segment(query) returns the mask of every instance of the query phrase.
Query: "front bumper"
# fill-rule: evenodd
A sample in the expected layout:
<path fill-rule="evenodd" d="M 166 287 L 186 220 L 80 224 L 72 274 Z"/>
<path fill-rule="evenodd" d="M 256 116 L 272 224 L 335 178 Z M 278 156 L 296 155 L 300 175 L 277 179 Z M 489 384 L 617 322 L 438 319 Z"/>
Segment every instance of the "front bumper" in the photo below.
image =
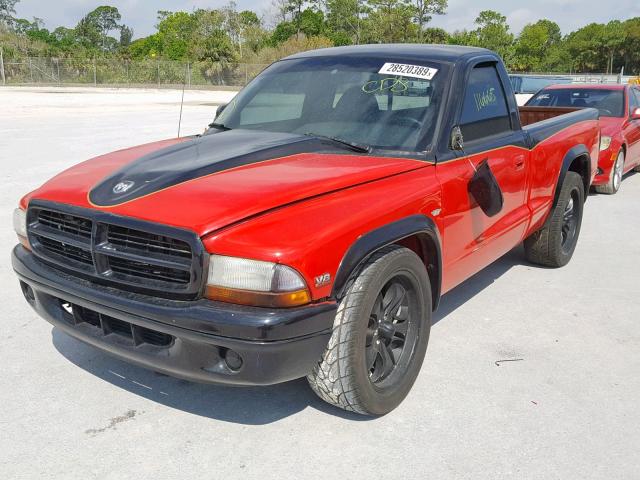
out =
<path fill-rule="evenodd" d="M 611 173 L 616 159 L 618 154 L 616 150 L 609 148 L 609 149 L 602 151 L 599 156 L 598 169 L 596 175 L 593 180 L 592 185 L 593 186 L 605 185 L 610 181 L 611 177 Z"/>
<path fill-rule="evenodd" d="M 26 299 L 39 315 L 69 335 L 128 362 L 173 376 L 199 382 L 245 385 L 269 385 L 302 377 L 308 374 L 321 357 L 330 337 L 336 309 L 334 301 L 290 309 L 270 309 L 239 306 L 205 300 L 187 302 L 161 299 L 127 292 L 100 285 L 69 275 L 43 262 L 22 246 L 17 246 L 12 252 L 12 264 L 19 278 Z"/>

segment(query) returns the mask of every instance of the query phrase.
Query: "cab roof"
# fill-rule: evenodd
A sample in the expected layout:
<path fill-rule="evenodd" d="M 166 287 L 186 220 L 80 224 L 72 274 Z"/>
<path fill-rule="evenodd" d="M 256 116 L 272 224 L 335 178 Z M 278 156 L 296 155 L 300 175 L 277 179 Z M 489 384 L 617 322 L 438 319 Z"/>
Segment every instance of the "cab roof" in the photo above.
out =
<path fill-rule="evenodd" d="M 284 58 L 283 60 L 314 57 L 331 57 L 331 56 L 387 58 L 392 61 L 395 56 L 407 59 L 428 60 L 454 63 L 461 58 L 472 55 L 490 55 L 498 58 L 496 54 L 490 50 L 482 48 L 451 45 L 413 44 L 372 44 L 363 45 L 336 47 L 313 50 L 298 53 Z"/>

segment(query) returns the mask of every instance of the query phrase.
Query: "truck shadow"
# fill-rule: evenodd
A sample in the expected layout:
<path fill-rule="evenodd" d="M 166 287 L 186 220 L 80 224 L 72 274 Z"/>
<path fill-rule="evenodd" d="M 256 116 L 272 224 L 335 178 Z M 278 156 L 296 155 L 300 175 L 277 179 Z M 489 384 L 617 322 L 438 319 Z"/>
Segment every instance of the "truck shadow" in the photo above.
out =
<path fill-rule="evenodd" d="M 463 304 L 480 293 L 514 266 L 526 264 L 524 248 L 521 244 L 464 282 L 442 296 L 438 310 L 435 312 L 432 323 L 434 325 L 445 318 Z"/>
<path fill-rule="evenodd" d="M 239 387 L 199 384 L 162 375 L 113 358 L 53 328 L 52 339 L 54 347 L 71 362 L 91 374 L 127 391 L 163 405 L 196 415 L 228 422 L 250 425 L 262 425 L 276 422 L 309 408 L 350 421 L 369 421 L 373 419 L 340 410 L 325 403 L 316 397 L 303 379 L 266 387 Z M 433 320 L 434 324 L 442 320 L 464 303 L 479 293 L 514 266 L 523 263 L 524 255 L 521 248 L 517 248 L 445 295 Z"/>
<path fill-rule="evenodd" d="M 241 387 L 195 383 L 164 375 L 121 361 L 97 350 L 68 335 L 56 328 L 52 328 L 52 344 L 66 359 L 86 371 L 118 387 L 162 405 L 196 415 L 228 422 L 249 425 L 260 425 L 269 424 L 298 413 L 308 407 L 352 421 L 363 421 L 369 418 L 334 408 L 317 398 L 308 386 L 305 378 L 273 386 L 259 387 Z"/>

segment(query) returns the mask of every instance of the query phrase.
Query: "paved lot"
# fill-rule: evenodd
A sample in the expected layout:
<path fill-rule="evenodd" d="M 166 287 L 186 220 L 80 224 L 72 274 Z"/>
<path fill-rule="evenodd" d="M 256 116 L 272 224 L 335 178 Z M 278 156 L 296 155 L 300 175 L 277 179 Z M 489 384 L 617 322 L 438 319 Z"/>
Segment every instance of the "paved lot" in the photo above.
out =
<path fill-rule="evenodd" d="M 0 336 L 0 470 L 3 478 L 127 479 L 176 478 L 287 478 L 546 479 L 640 479 L 640 303 L 637 298 L 640 281 L 640 174 L 626 178 L 617 197 L 593 196 L 588 201 L 580 243 L 571 265 L 558 271 L 527 266 L 518 248 L 446 296 L 436 317 L 425 364 L 410 397 L 395 411 L 383 418 L 368 420 L 333 409 L 315 398 L 303 380 L 267 388 L 232 388 L 192 384 L 159 375 L 112 359 L 59 332 L 35 315 L 23 300 L 9 262 L 9 251 L 15 242 L 10 215 L 20 196 L 60 170 L 96 154 L 176 135 L 180 92 L 168 91 L 47 90 L 0 88 L 0 219 L 5 226 L 0 232 L 0 283 L 4 297 Z M 215 104 L 229 93 L 187 92 L 182 132 L 197 133 L 212 119 Z"/>

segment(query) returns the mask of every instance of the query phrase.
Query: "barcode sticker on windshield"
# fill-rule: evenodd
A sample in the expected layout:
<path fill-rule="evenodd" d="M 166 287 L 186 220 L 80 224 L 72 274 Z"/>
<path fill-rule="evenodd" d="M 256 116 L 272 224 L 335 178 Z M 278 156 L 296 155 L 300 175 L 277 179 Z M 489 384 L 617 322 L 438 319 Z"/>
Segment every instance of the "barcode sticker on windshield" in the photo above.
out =
<path fill-rule="evenodd" d="M 394 63 L 385 63 L 379 71 L 380 74 L 390 74 L 431 80 L 439 70 L 432 68 L 423 66 Z"/>

